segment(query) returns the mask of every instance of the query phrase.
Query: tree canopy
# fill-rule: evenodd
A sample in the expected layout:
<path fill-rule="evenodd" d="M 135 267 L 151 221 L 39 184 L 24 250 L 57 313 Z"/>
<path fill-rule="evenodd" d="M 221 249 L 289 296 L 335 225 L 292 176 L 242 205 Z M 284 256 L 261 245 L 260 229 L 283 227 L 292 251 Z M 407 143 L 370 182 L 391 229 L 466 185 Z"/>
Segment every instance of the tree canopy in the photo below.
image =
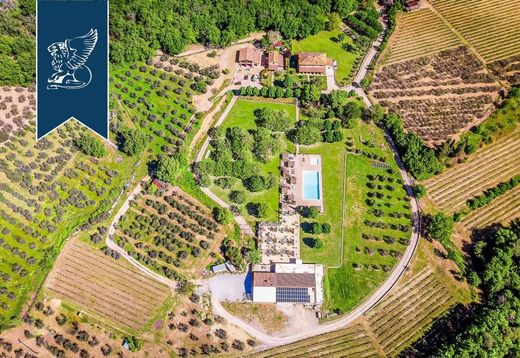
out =
<path fill-rule="evenodd" d="M 75 144 L 84 154 L 92 156 L 99 158 L 105 156 L 106 152 L 105 148 L 102 142 L 90 135 L 85 133 L 81 133 L 79 137 L 75 140 Z"/>

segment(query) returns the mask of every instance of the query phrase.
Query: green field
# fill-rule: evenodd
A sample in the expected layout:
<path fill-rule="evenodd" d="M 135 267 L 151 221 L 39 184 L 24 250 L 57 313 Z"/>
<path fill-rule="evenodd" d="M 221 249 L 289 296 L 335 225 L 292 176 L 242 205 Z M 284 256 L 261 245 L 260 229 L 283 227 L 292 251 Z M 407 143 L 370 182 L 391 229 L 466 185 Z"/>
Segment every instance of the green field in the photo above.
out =
<path fill-rule="evenodd" d="M 34 131 L 28 129 L 4 143 L 0 150 L 0 179 L 2 187 L 0 195 L 1 208 L 0 225 L 1 238 L 0 255 L 0 275 L 2 282 L 3 292 L 0 296 L 0 329 L 16 322 L 30 292 L 38 289 L 50 269 L 66 238 L 80 226 L 88 223 L 90 218 L 93 224 L 106 219 L 106 213 L 122 191 L 127 178 L 130 178 L 136 169 L 134 167 L 138 159 L 124 156 L 106 145 L 107 156 L 98 159 L 81 154 L 71 143 L 83 129 L 77 122 L 69 122 L 56 131 L 33 145 L 28 144 L 34 142 Z"/>
<path fill-rule="evenodd" d="M 325 52 L 327 56 L 337 61 L 336 80 L 339 83 L 348 78 L 352 70 L 355 60 L 360 57 L 360 53 L 348 52 L 342 47 L 342 43 L 337 42 L 332 39 L 342 32 L 338 29 L 333 31 L 322 31 L 299 41 L 292 41 L 292 53 L 296 54 L 303 51 L 306 52 Z M 347 36 L 343 42 L 350 45 L 354 44 L 351 38 Z"/>
<path fill-rule="evenodd" d="M 352 129 L 344 130 L 346 141 L 352 143 L 346 156 L 346 184 L 343 261 L 340 268 L 335 268 L 340 264 L 341 252 L 341 222 L 343 199 L 343 182 L 346 152 L 344 143 L 323 143 L 309 147 L 300 147 L 300 153 L 321 154 L 323 159 L 323 184 L 325 212 L 317 218 L 319 222 L 331 224 L 331 233 L 319 235 L 325 245 L 318 249 L 309 247 L 302 241 L 301 254 L 304 261 L 322 263 L 328 266 L 325 282 L 326 300 L 325 309 L 339 309 L 345 313 L 357 305 L 382 283 L 398 260 L 399 256 L 404 250 L 411 231 L 404 232 L 389 227 L 383 228 L 369 227 L 365 221 L 377 222 L 410 227 L 410 219 L 404 215 L 410 215 L 410 210 L 395 161 L 380 129 L 373 125 L 362 122 Z M 380 159 L 394 171 L 390 174 L 387 169 L 373 166 Z M 384 181 L 368 179 L 367 175 L 379 175 L 387 177 Z M 374 193 L 372 206 L 367 203 L 369 192 Z M 373 159 L 369 158 L 370 153 L 381 157 Z M 367 186 L 370 181 L 375 186 L 372 190 Z M 382 197 L 377 199 L 376 192 Z M 307 235 L 302 232 L 302 239 Z"/>
<path fill-rule="evenodd" d="M 224 129 L 235 127 L 239 127 L 246 130 L 256 129 L 254 111 L 266 107 L 273 109 L 287 111 L 294 124 L 296 117 L 296 108 L 294 104 L 288 103 L 278 103 L 267 101 L 260 101 L 245 99 L 238 99 L 221 126 Z M 267 190 L 255 193 L 247 191 L 240 180 L 236 180 L 233 186 L 228 189 L 221 188 L 214 184 L 208 188 L 222 199 L 231 205 L 232 203 L 228 197 L 229 193 L 233 190 L 240 190 L 247 193 L 247 198 L 246 202 L 255 202 L 267 204 L 269 208 L 267 217 L 262 218 L 266 220 L 278 220 L 279 186 L 279 180 L 277 179 L 274 186 Z M 275 155 L 266 163 L 255 162 L 255 168 L 259 174 L 266 175 L 272 174 L 279 179 L 279 174 L 280 159 L 279 155 Z M 288 140 L 285 140 L 286 146 L 285 151 L 294 152 L 294 144 Z M 242 206 L 244 217 L 251 222 L 258 219 L 248 214 L 243 205 Z"/>

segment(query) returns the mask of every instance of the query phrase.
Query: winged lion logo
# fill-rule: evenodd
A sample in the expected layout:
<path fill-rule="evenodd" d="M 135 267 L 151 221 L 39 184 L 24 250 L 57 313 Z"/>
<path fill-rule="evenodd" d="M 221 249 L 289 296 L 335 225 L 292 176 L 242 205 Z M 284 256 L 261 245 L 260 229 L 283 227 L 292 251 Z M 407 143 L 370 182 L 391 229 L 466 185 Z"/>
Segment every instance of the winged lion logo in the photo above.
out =
<path fill-rule="evenodd" d="M 52 57 L 51 65 L 55 72 L 48 78 L 48 82 L 47 89 L 55 90 L 58 89 L 80 89 L 88 86 L 93 77 L 90 68 L 85 64 L 93 51 L 98 39 L 97 29 L 91 29 L 87 34 L 71 39 L 67 39 L 62 42 L 55 42 L 46 48 Z"/>

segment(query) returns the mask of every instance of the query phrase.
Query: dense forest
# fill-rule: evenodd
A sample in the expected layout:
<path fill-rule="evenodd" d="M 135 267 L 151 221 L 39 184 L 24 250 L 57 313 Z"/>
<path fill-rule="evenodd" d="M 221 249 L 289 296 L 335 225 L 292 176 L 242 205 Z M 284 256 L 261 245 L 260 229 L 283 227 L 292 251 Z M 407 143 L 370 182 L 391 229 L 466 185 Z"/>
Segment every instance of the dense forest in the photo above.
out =
<path fill-rule="evenodd" d="M 199 43 L 215 46 L 226 46 L 254 31 L 271 29 L 278 30 L 285 38 L 303 38 L 325 29 L 328 14 L 336 11 L 343 19 L 357 7 L 359 0 L 321 0 L 317 1 L 301 0 L 186 0 L 115 0 L 110 2 L 111 62 L 118 63 L 140 60 L 146 60 L 155 49 L 159 48 L 171 54 L 180 53 L 188 44 Z"/>
<path fill-rule="evenodd" d="M 35 0 L 19 0 L 17 8 L 10 8 L 7 1 L 2 5 L 0 5 L 0 85 L 17 85 L 28 86 L 33 80 L 35 76 Z"/>
<path fill-rule="evenodd" d="M 359 0 L 274 0 L 270 1 L 256 0 L 115 0 L 110 2 L 110 58 L 112 63 L 119 64 L 148 59 L 159 48 L 170 54 L 178 54 L 188 45 L 198 43 L 214 46 L 226 46 L 254 31 L 271 29 L 278 30 L 285 38 L 303 38 L 325 29 L 329 13 L 334 12 L 345 18 L 358 6 Z M 18 85 L 27 86 L 33 81 L 35 74 L 35 0 L 9 1 L 0 12 L 0 85 Z"/>
<path fill-rule="evenodd" d="M 520 233 L 520 220 L 516 219 L 509 227 L 492 227 L 478 234 L 479 240 L 473 245 L 472 252 L 473 275 L 471 282 L 481 289 L 482 302 L 472 315 L 473 319 L 467 324 L 465 328 L 440 347 L 434 356 L 441 357 L 516 357 L 520 356 Z"/>

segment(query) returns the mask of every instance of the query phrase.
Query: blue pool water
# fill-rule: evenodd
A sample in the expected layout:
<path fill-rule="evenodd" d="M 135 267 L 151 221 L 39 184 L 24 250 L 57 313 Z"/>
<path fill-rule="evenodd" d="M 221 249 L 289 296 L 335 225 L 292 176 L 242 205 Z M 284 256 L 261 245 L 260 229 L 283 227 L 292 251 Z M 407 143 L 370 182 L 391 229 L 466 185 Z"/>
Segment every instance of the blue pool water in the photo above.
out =
<path fill-rule="evenodd" d="M 320 175 L 319 171 L 303 171 L 303 200 L 320 200 Z"/>

